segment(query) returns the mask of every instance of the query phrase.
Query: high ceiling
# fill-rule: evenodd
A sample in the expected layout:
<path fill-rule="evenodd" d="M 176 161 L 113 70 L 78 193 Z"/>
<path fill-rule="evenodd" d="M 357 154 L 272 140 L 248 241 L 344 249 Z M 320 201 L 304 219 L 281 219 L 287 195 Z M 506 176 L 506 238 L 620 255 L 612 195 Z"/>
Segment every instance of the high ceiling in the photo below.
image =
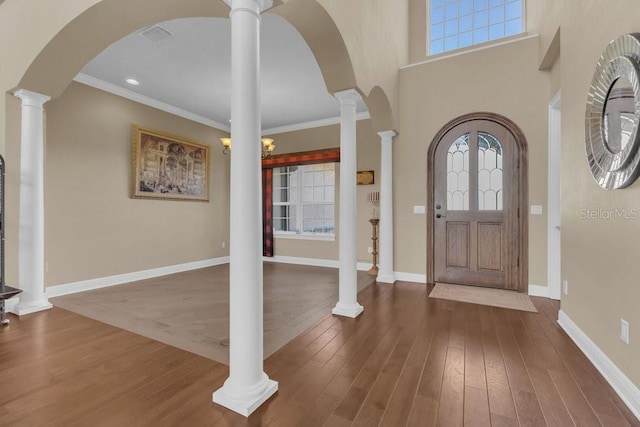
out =
<path fill-rule="evenodd" d="M 129 93 L 131 98 L 151 99 L 188 113 L 192 117 L 203 118 L 220 128 L 228 130 L 230 117 L 231 75 L 231 43 L 230 20 L 222 18 L 190 18 L 169 21 L 135 32 L 113 44 L 84 67 L 77 79 L 104 88 L 114 88 L 116 93 Z M 278 15 L 265 14 L 262 19 L 261 34 L 261 90 L 262 130 L 269 130 L 339 117 L 339 102 L 327 92 L 320 69 L 310 49 L 295 28 Z M 127 83 L 130 77 L 141 83 L 137 87 Z M 357 112 L 366 113 L 366 105 L 359 103 Z"/>

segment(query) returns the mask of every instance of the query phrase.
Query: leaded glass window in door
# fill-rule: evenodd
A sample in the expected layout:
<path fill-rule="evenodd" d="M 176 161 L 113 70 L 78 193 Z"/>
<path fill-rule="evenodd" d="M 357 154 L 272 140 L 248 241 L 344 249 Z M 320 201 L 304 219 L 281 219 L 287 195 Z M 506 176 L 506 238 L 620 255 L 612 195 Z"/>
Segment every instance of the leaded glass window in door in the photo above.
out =
<path fill-rule="evenodd" d="M 450 146 L 446 154 L 447 185 L 447 211 L 498 211 L 503 209 L 503 147 L 495 136 L 486 132 L 479 131 L 460 135 Z"/>
<path fill-rule="evenodd" d="M 503 210 L 503 156 L 502 147 L 498 140 L 491 134 L 482 132 L 478 132 L 478 210 Z"/>
<path fill-rule="evenodd" d="M 451 145 L 447 153 L 447 210 L 469 210 L 469 163 L 469 134 L 464 134 L 455 140 Z"/>

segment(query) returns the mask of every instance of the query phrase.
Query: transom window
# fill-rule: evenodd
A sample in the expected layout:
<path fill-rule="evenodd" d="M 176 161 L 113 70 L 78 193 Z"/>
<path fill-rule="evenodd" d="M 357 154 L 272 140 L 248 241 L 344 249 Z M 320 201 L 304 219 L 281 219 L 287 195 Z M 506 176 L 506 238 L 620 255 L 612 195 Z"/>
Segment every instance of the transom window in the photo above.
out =
<path fill-rule="evenodd" d="M 273 174 L 273 226 L 275 235 L 288 235 L 333 236 L 335 231 L 334 217 L 335 197 L 335 163 L 326 163 L 322 164 L 294 166 L 275 168 Z"/>
<path fill-rule="evenodd" d="M 429 0 L 429 54 L 432 55 L 489 41 L 518 34 L 523 31 L 523 0 Z"/>

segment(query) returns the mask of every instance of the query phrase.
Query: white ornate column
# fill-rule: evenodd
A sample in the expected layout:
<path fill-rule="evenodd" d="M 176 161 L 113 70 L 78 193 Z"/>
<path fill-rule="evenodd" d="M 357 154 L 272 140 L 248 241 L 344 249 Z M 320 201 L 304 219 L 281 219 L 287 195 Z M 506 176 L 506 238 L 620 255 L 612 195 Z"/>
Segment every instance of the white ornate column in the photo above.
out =
<path fill-rule="evenodd" d="M 377 282 L 386 283 L 395 283 L 394 264 L 393 219 L 393 184 L 392 141 L 397 132 L 392 130 L 377 133 L 381 139 L 381 169 L 380 192 L 379 250 L 379 269 L 377 278 Z"/>
<path fill-rule="evenodd" d="M 361 99 L 361 95 L 354 89 L 350 89 L 333 94 L 340 102 L 341 115 L 340 146 L 340 187 L 339 226 L 339 301 L 332 310 L 333 314 L 355 318 L 365 309 L 357 302 L 357 252 L 356 199 L 356 102 Z"/>
<path fill-rule="evenodd" d="M 22 291 L 14 311 L 17 315 L 24 315 L 52 308 L 44 293 L 44 113 L 43 104 L 48 101 L 51 97 L 19 88 L 14 95 L 22 100 L 20 182 L 19 201 L 19 286 Z"/>
<path fill-rule="evenodd" d="M 213 393 L 213 401 L 245 416 L 249 415 L 277 391 L 278 385 L 263 372 L 263 296 L 261 186 L 261 146 L 260 141 L 261 119 L 260 96 L 260 13 L 265 9 L 272 6 L 272 0 L 224 0 L 230 7 L 232 39 L 231 54 L 232 79 L 231 98 L 231 132 L 233 147 L 231 155 L 230 248 L 230 373 L 222 388 Z"/>

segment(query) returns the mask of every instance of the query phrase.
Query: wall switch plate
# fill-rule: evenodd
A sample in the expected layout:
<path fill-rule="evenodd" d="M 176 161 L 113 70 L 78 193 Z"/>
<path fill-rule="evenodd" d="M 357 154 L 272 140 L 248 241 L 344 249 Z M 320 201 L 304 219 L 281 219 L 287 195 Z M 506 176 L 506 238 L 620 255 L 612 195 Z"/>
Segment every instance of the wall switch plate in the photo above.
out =
<path fill-rule="evenodd" d="M 627 344 L 629 344 L 629 324 L 626 320 L 622 319 L 621 320 L 621 326 L 620 339 Z"/>
<path fill-rule="evenodd" d="M 373 253 L 373 249 L 372 247 L 368 247 L 367 251 L 370 255 L 371 254 Z"/>
<path fill-rule="evenodd" d="M 531 215 L 542 215 L 543 211 L 543 209 L 541 205 L 531 205 L 530 210 Z"/>
<path fill-rule="evenodd" d="M 221 242 L 221 248 L 224 248 L 222 249 L 226 248 L 226 242 L 222 241 L 224 242 Z"/>
<path fill-rule="evenodd" d="M 425 214 L 426 210 L 424 205 L 417 205 L 413 207 L 413 213 L 416 214 Z"/>
<path fill-rule="evenodd" d="M 568 295 L 568 282 L 567 280 L 563 280 L 562 285 L 562 292 L 564 295 Z"/>

